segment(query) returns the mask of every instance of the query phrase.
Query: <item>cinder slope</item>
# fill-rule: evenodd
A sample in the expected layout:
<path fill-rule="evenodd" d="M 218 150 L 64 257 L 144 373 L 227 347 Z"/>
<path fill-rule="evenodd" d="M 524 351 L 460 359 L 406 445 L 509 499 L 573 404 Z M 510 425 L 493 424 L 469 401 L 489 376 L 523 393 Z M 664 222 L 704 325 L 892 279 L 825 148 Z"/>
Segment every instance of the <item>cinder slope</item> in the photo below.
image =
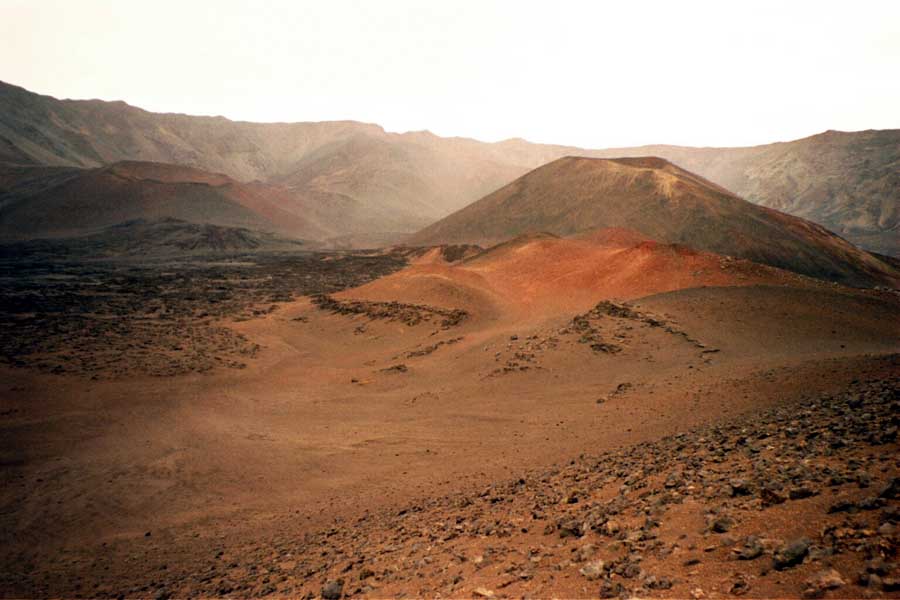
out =
<path fill-rule="evenodd" d="M 869 130 L 857 132 L 830 131 L 797 140 L 744 148 L 695 148 L 672 146 L 653 146 L 607 150 L 593 156 L 634 156 L 651 154 L 661 156 L 689 170 L 700 174 L 752 202 L 813 221 L 868 250 L 896 256 L 900 255 L 900 130 Z"/>
<path fill-rule="evenodd" d="M 855 285 L 897 285 L 899 275 L 895 269 L 813 223 L 747 202 L 721 187 L 659 158 L 598 159 L 567 157 L 540 167 L 473 204 L 413 235 L 407 243 L 419 245 L 454 243 L 493 244 L 528 232 L 543 231 L 565 236 L 596 228 L 619 227 L 632 229 L 661 242 L 683 244 L 702 250 L 733 256 L 813 276 Z"/>
<path fill-rule="evenodd" d="M 794 274 L 748 261 L 732 259 L 678 245 L 657 243 L 630 230 L 610 229 L 575 238 L 561 238 L 545 233 L 524 235 L 453 265 L 437 262 L 414 264 L 406 269 L 344 293 L 343 297 L 379 301 L 394 301 L 463 309 L 477 317 L 489 319 L 541 320 L 588 310 L 601 298 L 626 300 L 674 290 L 707 286 L 740 286 L 757 284 L 815 286 L 814 282 Z"/>

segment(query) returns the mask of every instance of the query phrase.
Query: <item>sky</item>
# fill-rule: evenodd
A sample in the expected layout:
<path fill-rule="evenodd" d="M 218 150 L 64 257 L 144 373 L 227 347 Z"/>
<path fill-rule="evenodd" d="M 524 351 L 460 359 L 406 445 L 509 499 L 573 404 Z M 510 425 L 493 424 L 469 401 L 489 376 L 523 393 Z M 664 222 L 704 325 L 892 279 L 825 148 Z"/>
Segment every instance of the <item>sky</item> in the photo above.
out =
<path fill-rule="evenodd" d="M 824 131 L 900 128 L 900 1 L 716 1 L 567 1 L 547 2 L 470 0 L 266 1 L 0 0 L 0 80 L 60 98 L 122 100 L 151 111 L 211 115 L 251 121 L 312 121 L 348 119 L 378 123 L 390 131 L 429 130 L 441 136 L 465 136 L 491 142 L 518 136 L 533 141 L 596 148 L 661 143 L 703 146 L 739 146 L 794 139 Z"/>

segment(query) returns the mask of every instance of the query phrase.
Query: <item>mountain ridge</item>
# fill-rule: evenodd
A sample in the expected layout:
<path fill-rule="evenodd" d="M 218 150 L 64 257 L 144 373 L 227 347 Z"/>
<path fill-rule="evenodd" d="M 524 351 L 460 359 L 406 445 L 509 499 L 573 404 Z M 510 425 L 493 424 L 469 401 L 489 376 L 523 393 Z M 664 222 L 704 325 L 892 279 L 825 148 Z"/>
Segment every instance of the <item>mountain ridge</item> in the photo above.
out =
<path fill-rule="evenodd" d="M 225 174 L 240 182 L 275 183 L 300 196 L 323 196 L 322 201 L 351 201 L 360 214 L 353 223 L 364 223 L 366 232 L 353 227 L 333 232 L 336 236 L 416 231 L 491 192 L 540 165 L 569 154 L 603 158 L 655 154 L 755 202 L 812 220 L 873 251 L 900 256 L 900 130 L 873 130 L 845 133 L 831 130 L 802 139 L 758 146 L 725 148 L 660 145 L 599 149 L 533 143 L 517 138 L 490 143 L 462 137 L 441 137 L 429 132 L 387 132 L 380 125 L 349 120 L 296 123 L 258 123 L 176 113 L 154 113 L 119 101 L 111 103 L 99 100 L 58 100 L 0 81 L 0 163 L 94 167 L 126 159 L 187 165 Z"/>

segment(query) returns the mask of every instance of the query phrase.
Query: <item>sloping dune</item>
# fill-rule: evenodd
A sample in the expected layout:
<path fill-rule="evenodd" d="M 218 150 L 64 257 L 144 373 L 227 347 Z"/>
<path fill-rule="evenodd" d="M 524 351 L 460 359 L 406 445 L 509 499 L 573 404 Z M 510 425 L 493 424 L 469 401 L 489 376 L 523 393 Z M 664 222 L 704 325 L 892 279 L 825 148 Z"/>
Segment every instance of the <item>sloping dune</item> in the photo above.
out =
<path fill-rule="evenodd" d="M 562 238 L 549 234 L 528 234 L 496 246 L 455 265 L 421 262 L 392 275 L 341 294 L 347 298 L 429 304 L 450 308 L 461 308 L 479 316 L 493 318 L 504 315 L 519 319 L 533 315 L 543 318 L 586 310 L 602 298 L 626 300 L 674 290 L 707 286 L 738 286 L 759 284 L 809 286 L 816 285 L 802 276 L 746 261 L 694 250 L 683 245 L 658 243 L 628 229 L 603 229 L 572 238 Z"/>

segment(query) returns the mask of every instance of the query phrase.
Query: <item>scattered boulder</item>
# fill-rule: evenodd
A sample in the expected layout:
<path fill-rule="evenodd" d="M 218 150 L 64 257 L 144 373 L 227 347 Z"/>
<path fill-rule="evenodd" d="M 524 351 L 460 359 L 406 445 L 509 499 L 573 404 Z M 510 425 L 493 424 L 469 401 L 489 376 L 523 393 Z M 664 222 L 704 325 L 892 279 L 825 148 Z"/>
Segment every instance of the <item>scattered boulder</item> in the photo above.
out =
<path fill-rule="evenodd" d="M 607 535 L 612 537 L 616 535 L 621 531 L 621 527 L 617 521 L 613 520 L 608 520 L 603 527 L 603 532 Z"/>
<path fill-rule="evenodd" d="M 752 485 L 749 481 L 742 479 L 735 479 L 730 482 L 731 494 L 733 497 L 740 496 L 747 496 L 752 494 L 753 489 Z"/>
<path fill-rule="evenodd" d="M 764 507 L 771 506 L 784 503 L 787 499 L 780 490 L 777 490 L 771 487 L 765 487 L 760 491 L 760 495 Z"/>
<path fill-rule="evenodd" d="M 595 554 L 598 548 L 593 544 L 585 544 L 576 551 L 576 557 L 580 563 L 591 559 Z"/>
<path fill-rule="evenodd" d="M 710 530 L 715 533 L 723 534 L 729 531 L 734 525 L 734 520 L 727 516 L 720 516 L 715 518 L 710 525 Z"/>
<path fill-rule="evenodd" d="M 582 524 L 576 519 L 568 519 L 561 522 L 558 526 L 559 534 L 561 538 L 572 537 L 581 538 L 584 534 L 584 529 Z"/>
<path fill-rule="evenodd" d="M 895 566 L 887 562 L 881 558 L 875 558 L 866 562 L 865 568 L 867 573 L 875 574 L 881 576 L 887 576 Z"/>
<path fill-rule="evenodd" d="M 628 595 L 628 590 L 619 582 L 613 582 L 609 580 L 603 580 L 600 585 L 598 592 L 598 597 L 602 599 L 608 599 L 622 597 Z"/>
<path fill-rule="evenodd" d="M 739 596 L 747 593 L 750 589 L 750 584 L 743 576 L 739 576 L 732 584 L 729 588 L 729 593 L 735 596 Z"/>
<path fill-rule="evenodd" d="M 893 477 L 882 490 L 879 495 L 880 498 L 891 499 L 898 499 L 900 496 L 900 477 Z"/>
<path fill-rule="evenodd" d="M 343 594 L 343 587 L 344 583 L 342 579 L 338 579 L 330 581 L 322 588 L 321 595 L 324 600 L 340 600 Z"/>
<path fill-rule="evenodd" d="M 749 536 L 747 539 L 743 547 L 737 551 L 737 557 L 741 560 L 753 560 L 763 555 L 765 551 L 764 546 L 757 536 Z"/>
<path fill-rule="evenodd" d="M 842 512 L 855 512 L 857 508 L 855 503 L 847 500 L 841 500 L 834 503 L 829 507 L 827 513 L 832 514 Z"/>
<path fill-rule="evenodd" d="M 800 538 L 789 543 L 783 546 L 775 553 L 773 566 L 777 570 L 782 570 L 787 569 L 802 563 L 809 551 L 812 542 L 806 538 Z"/>
<path fill-rule="evenodd" d="M 805 588 L 802 593 L 803 598 L 822 598 L 828 590 L 836 589 L 846 584 L 839 572 L 832 568 L 817 572 L 815 575 L 805 581 Z"/>
<path fill-rule="evenodd" d="M 789 491 L 789 498 L 792 500 L 798 500 L 808 498 L 817 495 L 819 491 L 807 486 L 803 486 L 799 487 L 793 488 Z"/>
<path fill-rule="evenodd" d="M 593 581 L 599 579 L 604 576 L 606 569 L 606 563 L 602 560 L 597 560 L 587 564 L 581 568 L 579 572 L 589 581 Z"/>

